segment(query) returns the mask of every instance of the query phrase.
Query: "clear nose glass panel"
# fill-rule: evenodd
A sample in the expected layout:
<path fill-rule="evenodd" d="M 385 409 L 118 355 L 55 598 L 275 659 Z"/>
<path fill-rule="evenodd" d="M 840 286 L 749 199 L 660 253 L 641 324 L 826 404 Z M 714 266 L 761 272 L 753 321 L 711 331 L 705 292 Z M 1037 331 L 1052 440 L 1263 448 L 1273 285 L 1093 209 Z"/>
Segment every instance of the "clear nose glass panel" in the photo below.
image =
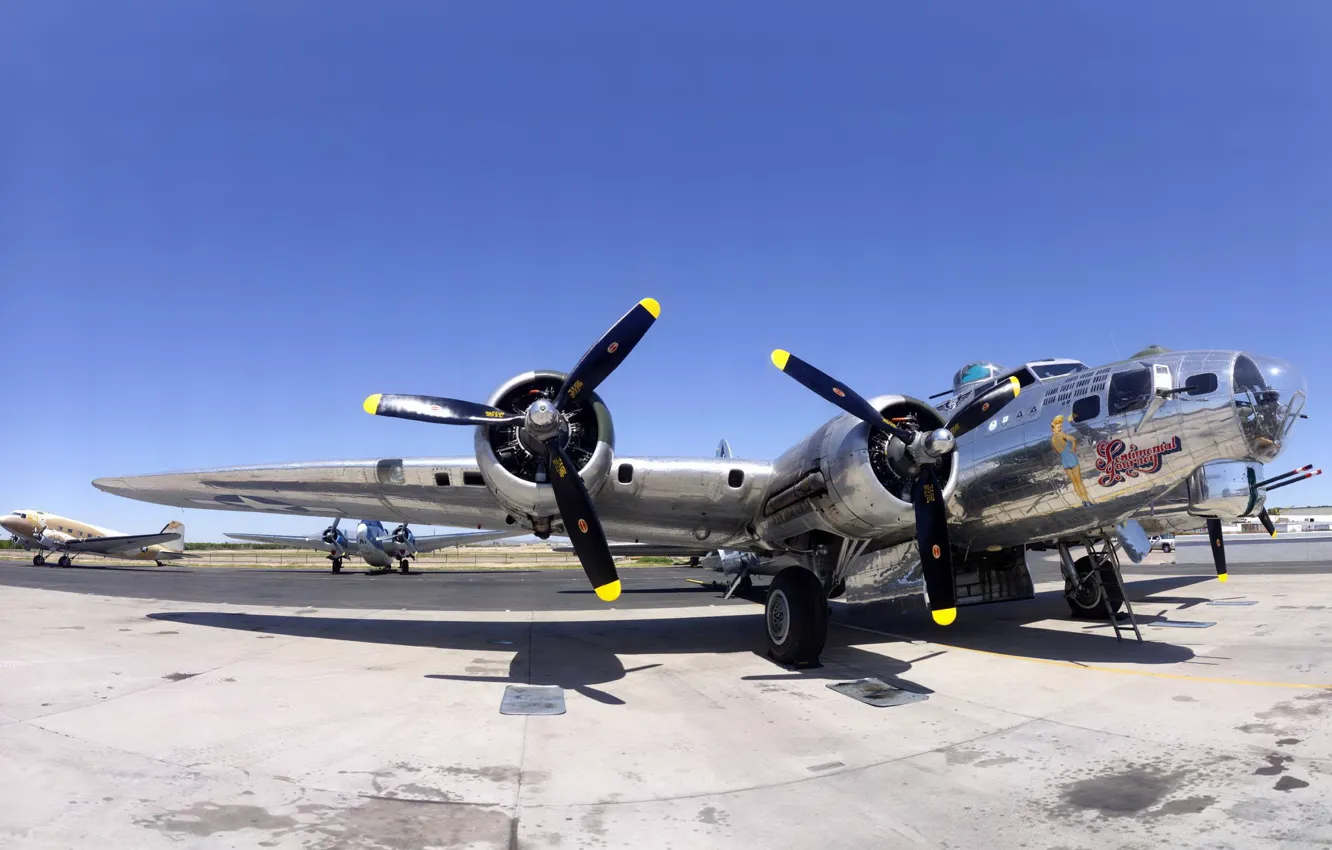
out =
<path fill-rule="evenodd" d="M 1282 449 L 1284 440 L 1303 409 L 1307 395 L 1307 386 L 1304 376 L 1289 363 L 1262 355 L 1244 354 L 1237 358 L 1233 375 L 1233 387 L 1238 416 L 1250 449 L 1256 459 L 1264 461 L 1275 459 Z"/>

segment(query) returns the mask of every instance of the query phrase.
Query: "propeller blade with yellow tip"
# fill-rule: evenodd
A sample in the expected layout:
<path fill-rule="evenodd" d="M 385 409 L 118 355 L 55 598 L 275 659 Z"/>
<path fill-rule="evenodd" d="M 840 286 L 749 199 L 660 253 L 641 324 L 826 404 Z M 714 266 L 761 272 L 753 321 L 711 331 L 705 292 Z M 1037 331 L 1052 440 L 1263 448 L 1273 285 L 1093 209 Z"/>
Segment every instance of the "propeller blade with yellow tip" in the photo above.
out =
<path fill-rule="evenodd" d="M 559 512 L 565 527 L 565 532 L 599 599 L 609 602 L 617 600 L 621 591 L 621 585 L 603 529 L 586 488 L 573 462 L 556 439 L 548 444 L 550 452 L 549 476 Z"/>
<path fill-rule="evenodd" d="M 1016 377 L 1011 377 L 975 397 L 953 415 L 946 426 L 954 436 L 961 436 L 987 421 L 1010 402 L 1017 398 L 1020 393 L 1020 383 Z"/>
<path fill-rule="evenodd" d="M 1222 534 L 1221 519 L 1211 518 L 1206 521 L 1211 551 L 1214 559 L 1218 580 L 1224 582 L 1228 581 L 1228 575 L 1224 545 Z"/>
<path fill-rule="evenodd" d="M 1258 518 L 1265 529 L 1271 537 L 1276 537 L 1277 534 L 1275 525 L 1265 507 L 1260 510 Z"/>
<path fill-rule="evenodd" d="M 568 375 L 555 398 L 555 407 L 562 411 L 571 402 L 576 401 L 594 391 L 623 361 L 643 337 L 660 315 L 660 305 L 654 298 L 644 298 L 623 316 L 595 343 L 589 348 Z"/>
<path fill-rule="evenodd" d="M 950 625 L 956 618 L 956 597 L 951 548 L 947 532 L 947 511 L 937 476 L 936 467 L 932 464 L 925 464 L 913 483 L 912 500 L 915 512 L 915 530 L 929 606 L 934 621 L 940 625 Z"/>
<path fill-rule="evenodd" d="M 496 408 L 472 402 L 428 396 L 395 394 L 373 394 L 365 400 L 363 407 L 368 414 L 443 424 L 472 425 L 488 425 L 523 421 L 524 416 L 508 414 Z"/>
<path fill-rule="evenodd" d="M 886 431 L 909 443 L 911 435 L 886 421 L 878 410 L 860 395 L 832 377 L 787 351 L 779 349 L 772 351 L 771 360 L 776 367 L 819 396 L 870 425 Z"/>

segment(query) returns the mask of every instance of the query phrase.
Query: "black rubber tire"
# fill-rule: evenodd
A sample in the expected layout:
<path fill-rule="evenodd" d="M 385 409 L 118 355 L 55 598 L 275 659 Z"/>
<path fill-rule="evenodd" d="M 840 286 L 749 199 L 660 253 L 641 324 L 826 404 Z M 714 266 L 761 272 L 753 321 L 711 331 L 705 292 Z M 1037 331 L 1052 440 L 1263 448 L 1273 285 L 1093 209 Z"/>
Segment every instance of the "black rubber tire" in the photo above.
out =
<path fill-rule="evenodd" d="M 779 663 L 797 665 L 816 665 L 826 642 L 828 626 L 828 606 L 821 582 L 810 570 L 793 566 L 783 570 L 772 580 L 765 602 L 765 629 L 768 637 L 770 657 Z"/>
<path fill-rule="evenodd" d="M 343 563 L 341 558 L 335 558 L 331 560 L 332 569 L 332 573 L 337 574 L 341 572 Z"/>
<path fill-rule="evenodd" d="M 407 574 L 410 572 L 409 563 L 407 560 L 401 560 L 399 563 L 399 572 L 402 574 Z"/>
<path fill-rule="evenodd" d="M 1173 551 L 1173 545 L 1168 543 L 1162 545 L 1162 549 L 1163 553 L 1168 554 Z"/>
<path fill-rule="evenodd" d="M 161 561 L 155 561 L 155 565 L 159 567 L 163 567 L 166 565 Z"/>
<path fill-rule="evenodd" d="M 1113 565 L 1104 564 L 1100 567 L 1102 587 L 1084 583 L 1082 595 L 1078 596 L 1074 594 L 1075 585 L 1066 578 L 1064 595 L 1073 617 L 1079 619 L 1105 620 L 1106 610 L 1102 600 L 1103 586 L 1113 587 L 1116 580 Z M 1091 559 L 1087 555 L 1073 562 L 1079 577 L 1085 576 L 1091 568 Z M 1122 600 L 1112 603 L 1112 610 L 1116 615 L 1122 608 Z"/>
<path fill-rule="evenodd" d="M 59 567 L 64 568 L 70 566 L 72 562 L 67 555 L 63 555 L 58 559 L 57 563 Z"/>
<path fill-rule="evenodd" d="M 741 580 L 735 591 L 735 595 L 743 596 L 751 591 L 753 586 L 752 579 L 747 573 Z"/>
<path fill-rule="evenodd" d="M 40 555 L 34 555 L 32 562 L 34 566 L 43 566 L 45 562 L 44 556 Z"/>

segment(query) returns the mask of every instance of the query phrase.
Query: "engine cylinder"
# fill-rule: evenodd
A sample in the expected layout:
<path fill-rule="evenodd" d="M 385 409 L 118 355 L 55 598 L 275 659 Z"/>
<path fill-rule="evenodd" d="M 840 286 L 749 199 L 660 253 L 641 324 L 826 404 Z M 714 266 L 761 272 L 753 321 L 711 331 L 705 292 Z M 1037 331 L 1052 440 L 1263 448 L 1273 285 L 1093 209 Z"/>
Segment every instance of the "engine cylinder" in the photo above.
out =
<path fill-rule="evenodd" d="M 914 525 L 914 509 L 910 499 L 911 477 L 903 473 L 910 464 L 903 444 L 855 417 L 842 415 L 826 423 L 776 461 L 771 484 L 755 528 L 765 539 L 786 540 L 811 531 L 822 530 L 853 539 L 867 539 L 909 534 Z M 886 395 L 869 400 L 885 417 L 929 432 L 944 425 L 941 415 L 927 403 L 906 396 Z M 945 482 L 943 498 L 949 498 L 957 483 L 955 453 L 949 452 L 939 459 L 939 478 Z"/>
<path fill-rule="evenodd" d="M 505 425 L 485 425 L 477 427 L 474 443 L 479 469 L 487 487 L 505 509 L 516 516 L 532 520 L 548 518 L 558 514 L 552 487 L 544 481 L 546 460 L 525 435 L 519 422 Z M 567 421 L 567 431 L 562 427 L 564 446 L 590 495 L 595 498 L 607 481 L 614 456 L 614 433 L 610 413 L 598 395 L 591 393 L 576 404 L 569 404 L 563 413 Z M 539 397 L 554 398 L 565 377 L 564 373 L 552 371 L 535 371 L 516 376 L 500 386 L 487 402 L 507 413 L 522 414 Z"/>

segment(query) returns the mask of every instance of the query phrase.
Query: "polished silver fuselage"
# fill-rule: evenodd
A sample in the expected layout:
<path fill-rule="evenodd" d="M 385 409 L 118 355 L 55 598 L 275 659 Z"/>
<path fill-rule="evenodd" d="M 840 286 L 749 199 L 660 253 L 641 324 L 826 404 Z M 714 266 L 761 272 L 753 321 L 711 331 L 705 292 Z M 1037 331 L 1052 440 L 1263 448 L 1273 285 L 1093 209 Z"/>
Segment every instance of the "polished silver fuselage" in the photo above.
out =
<path fill-rule="evenodd" d="M 1271 371 L 1292 385 L 1267 394 L 1236 390 L 1239 352 L 1168 352 L 1045 380 L 1028 379 L 1019 396 L 989 420 L 957 440 L 956 451 L 941 461 L 954 545 L 963 552 L 1000 549 L 1041 541 L 1075 539 L 1135 517 L 1150 531 L 1197 527 L 1205 516 L 1239 517 L 1258 511 L 1262 497 L 1251 486 L 1263 463 L 1276 457 L 1303 400 L 1302 378 L 1283 363 Z M 642 458 L 615 455 L 609 413 L 596 396 L 599 435 L 595 450 L 580 470 L 609 539 L 698 548 L 744 550 L 770 558 L 808 558 L 811 539 L 854 541 L 868 554 L 914 539 L 914 513 L 905 493 L 873 472 L 869 428 L 846 414 L 828 421 L 774 462 L 719 458 Z M 519 480 L 499 466 L 479 427 L 475 457 L 384 459 L 263 466 L 97 480 L 98 488 L 147 501 L 189 507 L 322 516 L 356 515 L 389 521 L 518 531 L 541 526 L 560 534 L 549 485 Z M 910 408 L 924 425 L 940 423 L 977 388 L 964 388 L 937 408 L 899 395 L 872 399 L 881 410 Z M 1151 390 L 1138 408 L 1114 410 L 1116 375 L 1148 372 Z M 1178 390 L 1199 373 L 1216 376 L 1212 391 L 1185 393 Z M 511 380 L 496 395 L 531 378 L 531 373 Z M 844 576 L 858 567 L 848 561 L 837 566 Z"/>

